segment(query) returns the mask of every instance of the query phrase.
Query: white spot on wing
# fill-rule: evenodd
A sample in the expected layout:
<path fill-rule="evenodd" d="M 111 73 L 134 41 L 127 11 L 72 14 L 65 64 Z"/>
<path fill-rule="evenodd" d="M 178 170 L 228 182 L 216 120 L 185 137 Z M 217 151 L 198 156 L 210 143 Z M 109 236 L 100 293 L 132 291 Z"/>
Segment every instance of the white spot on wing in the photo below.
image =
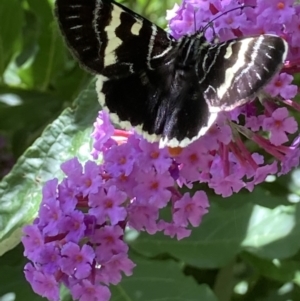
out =
<path fill-rule="evenodd" d="M 164 56 L 174 47 L 172 46 L 170 46 L 167 48 L 161 53 L 152 57 L 152 59 L 156 59 Z"/>
<path fill-rule="evenodd" d="M 233 53 L 232 48 L 233 43 L 231 43 L 227 46 L 226 51 L 226 52 L 224 56 L 225 59 L 229 59 Z"/>
<path fill-rule="evenodd" d="M 152 70 L 153 69 L 150 64 L 151 56 L 153 49 L 155 39 L 157 32 L 157 26 L 154 24 L 152 24 L 152 31 L 151 36 L 149 42 L 148 49 L 147 60 L 147 64 L 149 68 L 150 69 Z"/>
<path fill-rule="evenodd" d="M 78 9 L 76 8 L 80 8 L 83 6 L 81 5 L 70 5 L 67 7 Z"/>
<path fill-rule="evenodd" d="M 265 53 L 266 57 L 269 57 L 267 58 L 272 59 L 272 57 L 267 53 Z"/>
<path fill-rule="evenodd" d="M 71 16 L 67 16 L 66 19 L 78 19 L 81 17 L 78 15 L 69 15 Z"/>
<path fill-rule="evenodd" d="M 138 36 L 143 25 L 142 21 L 138 19 L 136 19 L 136 22 L 132 25 L 131 29 L 131 33 L 134 35 Z"/>
<path fill-rule="evenodd" d="M 108 78 L 102 75 L 97 75 L 96 87 L 96 91 L 98 96 L 98 100 L 102 108 L 103 107 L 105 106 L 105 96 L 103 92 L 102 93 L 103 83 L 108 80 Z"/>
<path fill-rule="evenodd" d="M 283 39 L 285 50 L 282 57 L 282 63 L 284 63 L 286 59 L 288 52 L 288 45 L 286 41 L 284 40 Z"/>
<path fill-rule="evenodd" d="M 83 27 L 83 25 L 78 25 L 68 28 L 71 30 L 75 30 Z"/>
<path fill-rule="evenodd" d="M 89 46 L 86 47 L 81 50 L 84 52 L 90 50 L 92 48 Z"/>
<path fill-rule="evenodd" d="M 116 55 L 115 54 L 115 50 L 122 44 L 122 40 L 117 37 L 115 32 L 117 28 L 121 25 L 121 13 L 124 11 L 119 7 L 115 5 L 114 4 L 111 16 L 112 19 L 109 25 L 104 28 L 107 34 L 107 40 L 108 38 L 106 49 L 105 47 L 104 60 L 104 65 L 105 67 L 116 63 L 117 59 Z"/>

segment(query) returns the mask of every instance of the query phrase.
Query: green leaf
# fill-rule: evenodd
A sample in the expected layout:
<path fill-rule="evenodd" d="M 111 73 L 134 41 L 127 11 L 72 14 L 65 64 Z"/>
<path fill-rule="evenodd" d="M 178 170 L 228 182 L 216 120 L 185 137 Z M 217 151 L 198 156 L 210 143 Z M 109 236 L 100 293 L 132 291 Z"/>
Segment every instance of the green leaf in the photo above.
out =
<path fill-rule="evenodd" d="M 195 282 L 192 277 L 184 275 L 179 264 L 172 261 L 165 261 L 145 260 L 131 254 L 130 258 L 138 265 L 134 268 L 132 276 L 123 278 L 122 282 L 116 286 L 111 286 L 112 296 L 111 301 L 123 300 L 138 301 L 144 300 L 151 301 L 163 300 L 166 301 L 217 301 L 217 298 L 206 284 L 200 285 Z"/>
<path fill-rule="evenodd" d="M 259 206 L 255 206 L 251 217 L 249 221 L 247 235 L 242 244 L 244 249 L 255 254 L 260 257 L 272 259 L 275 258 L 282 259 L 293 255 L 300 249 L 300 229 L 299 225 L 300 219 L 300 206 L 299 204 L 295 206 L 279 206 L 272 210 L 270 209 Z"/>
<path fill-rule="evenodd" d="M 209 213 L 204 216 L 202 223 L 197 229 L 192 229 L 191 236 L 178 242 L 174 239 L 169 238 L 160 233 L 153 236 L 143 233 L 140 236 L 132 245 L 137 251 L 149 257 L 157 256 L 158 254 L 167 253 L 190 265 L 201 268 L 213 268 L 222 267 L 228 264 L 240 251 L 245 250 L 264 258 L 286 258 L 295 254 L 300 249 L 300 242 L 299 211 L 298 206 L 282 206 L 270 209 L 251 204 L 253 199 L 266 197 L 263 189 L 259 189 L 254 195 L 252 193 L 236 194 L 229 198 L 225 199 L 215 196 L 208 197 L 212 201 Z M 220 250 L 223 251 L 220 257 Z"/>
<path fill-rule="evenodd" d="M 0 81 L 3 74 L 7 66 L 11 59 L 14 54 L 16 42 L 20 37 L 22 24 L 23 20 L 23 13 L 20 1 L 18 0 L 1 0 L 0 3 Z"/>
<path fill-rule="evenodd" d="M 201 224 L 198 228 L 192 230 L 191 236 L 180 241 L 166 237 L 160 233 L 153 236 L 143 233 L 132 245 L 137 251 L 148 256 L 155 256 L 161 253 L 168 253 L 190 265 L 201 268 L 214 268 L 224 266 L 235 257 L 239 251 L 239 247 L 247 232 L 248 220 L 251 214 L 253 206 L 246 199 L 241 200 L 238 195 L 236 195 L 225 200 L 219 197 L 209 197 L 215 201 L 212 202 L 209 213 L 205 215 Z M 222 249 L 222 255 L 219 254 Z"/>
<path fill-rule="evenodd" d="M 0 286 L 0 300 L 6 300 L 1 298 L 1 296 L 8 294 L 12 294 L 16 297 L 14 299 L 8 298 L 7 300 L 20 300 L 41 301 L 46 300 L 40 296 L 36 295 L 32 290 L 31 286 L 26 280 L 23 272 L 24 266 L 26 263 L 26 259 L 22 255 L 23 249 L 20 245 L 9 252 L 7 252 L 4 256 L 0 257 L 0 264 L 1 268 L 0 279 L 1 284 Z"/>
<path fill-rule="evenodd" d="M 73 62 L 72 67 L 73 68 L 67 68 L 62 72 L 57 77 L 53 84 L 60 96 L 66 99 L 74 99 L 82 89 L 86 87 L 87 84 L 91 81 L 92 77 L 90 74 L 81 69 L 77 62 Z"/>
<path fill-rule="evenodd" d="M 19 157 L 26 147 L 31 144 L 36 137 L 36 135 L 40 135 L 42 129 L 57 117 L 61 113 L 63 105 L 63 100 L 54 94 L 43 92 L 34 91 L 0 86 L 0 102 L 5 100 L 16 103 L 13 105 L 3 105 L 0 110 L 0 130 L 5 131 L 11 135 L 14 143 L 12 144 L 15 157 Z"/>
<path fill-rule="evenodd" d="M 257 299 L 254 300 L 257 301 L 298 301 L 299 297 L 299 288 L 297 292 L 297 287 L 295 286 L 291 283 L 286 283 L 286 284 L 276 290 L 272 289 L 269 289 L 267 296 L 260 296 L 263 295 L 258 293 L 260 292 L 257 292 Z M 252 301 L 254 299 L 252 299 L 248 301 Z"/>
<path fill-rule="evenodd" d="M 242 258 L 256 270 L 256 272 L 268 278 L 283 282 L 290 282 L 295 280 L 297 274 L 300 269 L 300 262 L 293 260 L 281 260 L 276 259 L 272 260 L 268 260 L 260 258 L 250 253 L 243 252 L 241 256 Z"/>
<path fill-rule="evenodd" d="M 59 32 L 56 22 L 53 17 L 53 8 L 47 0 L 27 0 L 32 11 L 34 12 L 38 19 L 39 36 L 38 41 L 38 51 L 34 61 L 30 68 L 34 84 L 34 87 L 40 90 L 47 90 L 50 84 L 61 71 L 65 61 L 66 49 Z"/>
<path fill-rule="evenodd" d="M 16 63 L 18 67 L 22 66 L 25 63 L 34 55 L 37 49 L 37 40 L 38 26 L 37 17 L 32 11 L 28 10 L 24 10 L 24 22 L 22 30 L 22 34 L 23 46 L 20 52 L 16 58 Z"/>
<path fill-rule="evenodd" d="M 96 117 L 99 108 L 93 82 L 88 89 L 82 92 L 75 103 L 76 109 L 67 109 L 51 124 L 46 128 L 42 135 L 19 159 L 12 170 L 0 183 L 0 254 L 14 246 L 20 237 L 20 230 L 25 224 L 30 222 L 36 214 L 41 200 L 41 196 L 42 186 L 46 181 L 55 177 L 61 177 L 60 164 L 65 161 L 75 156 L 82 160 L 86 161 L 90 157 L 89 152 L 91 139 L 90 137 L 92 125 Z M 11 236 L 15 233 L 15 237 Z"/>
<path fill-rule="evenodd" d="M 287 198 L 288 194 L 290 193 L 286 186 L 284 186 L 277 180 L 273 183 L 267 183 L 265 182 L 255 187 L 255 188 L 252 192 L 248 192 L 242 191 L 238 193 L 242 197 L 249 194 L 250 193 L 252 203 L 255 204 L 272 209 L 276 208 L 277 206 L 286 205 L 290 205 L 290 203 Z"/>

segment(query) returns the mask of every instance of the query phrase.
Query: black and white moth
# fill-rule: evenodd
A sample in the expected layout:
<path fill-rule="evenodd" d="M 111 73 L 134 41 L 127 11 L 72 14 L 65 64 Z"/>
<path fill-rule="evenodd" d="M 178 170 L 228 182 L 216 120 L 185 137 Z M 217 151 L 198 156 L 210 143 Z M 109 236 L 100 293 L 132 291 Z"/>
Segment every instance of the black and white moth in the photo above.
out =
<path fill-rule="evenodd" d="M 86 70 L 98 76 L 96 87 L 101 106 L 109 111 L 112 121 L 119 123 L 121 127 L 128 128 L 132 126 L 150 142 L 159 141 L 159 147 L 185 147 L 207 132 L 216 119 L 218 112 L 228 111 L 249 101 L 265 86 L 282 66 L 287 54 L 288 45 L 281 37 L 267 34 L 230 40 L 222 43 L 210 43 L 205 39 L 203 29 L 191 35 L 186 35 L 177 40 L 156 25 L 118 3 L 107 0 L 56 0 L 55 11 L 61 31 L 72 53 Z"/>

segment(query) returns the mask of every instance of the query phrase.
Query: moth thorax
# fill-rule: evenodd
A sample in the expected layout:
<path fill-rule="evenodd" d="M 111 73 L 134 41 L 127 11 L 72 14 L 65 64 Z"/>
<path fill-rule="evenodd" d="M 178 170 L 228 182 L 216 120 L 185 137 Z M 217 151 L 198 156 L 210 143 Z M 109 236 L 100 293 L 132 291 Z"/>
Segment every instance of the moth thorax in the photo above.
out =
<path fill-rule="evenodd" d="M 179 68 L 184 68 L 182 69 L 188 68 L 191 66 L 195 65 L 197 58 L 197 47 L 199 42 L 196 39 L 188 37 L 185 37 L 181 42 L 176 60 L 176 66 Z"/>

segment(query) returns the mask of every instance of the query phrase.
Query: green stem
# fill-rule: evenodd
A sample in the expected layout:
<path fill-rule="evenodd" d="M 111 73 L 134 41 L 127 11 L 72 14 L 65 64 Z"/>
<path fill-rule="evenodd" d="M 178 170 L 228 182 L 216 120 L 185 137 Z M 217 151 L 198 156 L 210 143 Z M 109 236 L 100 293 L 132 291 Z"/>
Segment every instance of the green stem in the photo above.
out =
<path fill-rule="evenodd" d="M 219 301 L 230 301 L 231 299 L 234 284 L 234 280 L 233 269 L 235 262 L 233 261 L 226 266 L 220 269 L 215 282 L 214 288 L 214 292 L 217 297 Z"/>
<path fill-rule="evenodd" d="M 51 36 L 50 49 L 49 53 L 49 57 L 47 67 L 45 72 L 45 76 L 43 84 L 41 85 L 41 89 L 42 91 L 46 91 L 49 85 L 51 78 L 53 67 L 54 58 L 55 54 L 55 48 L 56 44 L 57 34 L 55 30 L 52 25 L 51 31 L 52 29 Z"/>
<path fill-rule="evenodd" d="M 4 81 L 3 75 L 4 73 L 4 56 L 3 43 L 0 35 L 0 83 L 3 83 Z"/>

